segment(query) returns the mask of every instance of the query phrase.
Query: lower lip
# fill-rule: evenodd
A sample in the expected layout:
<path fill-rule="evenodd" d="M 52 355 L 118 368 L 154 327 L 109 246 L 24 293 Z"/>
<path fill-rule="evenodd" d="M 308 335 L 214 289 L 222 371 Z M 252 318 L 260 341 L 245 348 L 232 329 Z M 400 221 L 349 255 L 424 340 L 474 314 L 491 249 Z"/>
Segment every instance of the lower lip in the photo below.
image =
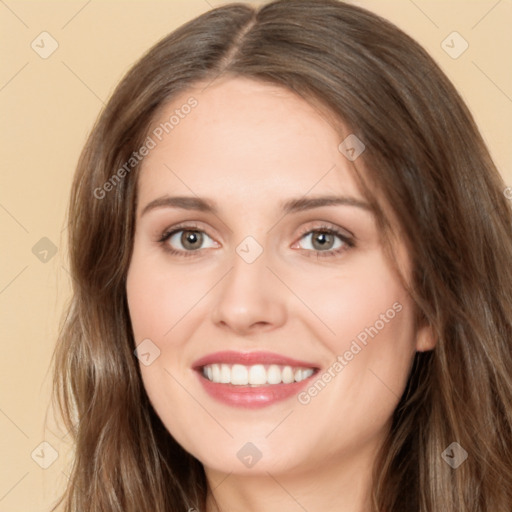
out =
<path fill-rule="evenodd" d="M 219 383 L 215 383 L 207 379 L 199 372 L 197 372 L 201 383 L 208 394 L 215 399 L 221 402 L 234 407 L 257 408 L 268 406 L 287 399 L 299 393 L 310 381 L 315 376 L 316 372 L 311 376 L 301 381 L 288 384 L 280 384 L 260 386 L 247 386 Z"/>

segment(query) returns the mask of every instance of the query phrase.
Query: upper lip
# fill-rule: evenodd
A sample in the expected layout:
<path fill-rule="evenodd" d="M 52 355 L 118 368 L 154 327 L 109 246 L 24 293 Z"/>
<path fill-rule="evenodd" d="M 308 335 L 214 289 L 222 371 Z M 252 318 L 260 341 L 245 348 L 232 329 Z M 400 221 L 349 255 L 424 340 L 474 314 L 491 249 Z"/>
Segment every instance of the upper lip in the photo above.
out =
<path fill-rule="evenodd" d="M 259 364 L 267 365 L 271 364 L 307 368 L 319 368 L 313 363 L 296 359 L 270 352 L 262 351 L 247 352 L 229 351 L 221 351 L 209 354 L 195 361 L 192 365 L 194 369 L 198 369 L 204 366 L 212 364 L 239 364 L 249 366 Z"/>

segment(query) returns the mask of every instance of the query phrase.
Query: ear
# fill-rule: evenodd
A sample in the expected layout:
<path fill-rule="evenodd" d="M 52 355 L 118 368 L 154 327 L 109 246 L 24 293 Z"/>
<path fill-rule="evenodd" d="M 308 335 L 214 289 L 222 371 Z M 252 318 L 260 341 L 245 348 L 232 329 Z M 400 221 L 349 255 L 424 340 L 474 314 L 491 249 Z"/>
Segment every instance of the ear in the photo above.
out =
<path fill-rule="evenodd" d="M 437 339 L 431 326 L 427 324 L 425 324 L 418 328 L 416 338 L 416 351 L 421 352 L 432 350 L 436 347 Z"/>

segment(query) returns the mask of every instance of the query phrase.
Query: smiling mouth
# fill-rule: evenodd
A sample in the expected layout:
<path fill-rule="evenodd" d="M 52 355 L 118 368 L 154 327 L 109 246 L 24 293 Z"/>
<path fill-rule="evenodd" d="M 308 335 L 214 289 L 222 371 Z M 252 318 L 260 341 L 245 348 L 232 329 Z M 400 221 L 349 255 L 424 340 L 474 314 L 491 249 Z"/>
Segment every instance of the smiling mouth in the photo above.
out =
<path fill-rule="evenodd" d="M 203 377 L 213 383 L 226 384 L 230 384 L 234 386 L 270 386 L 282 384 L 290 384 L 300 382 L 310 377 L 317 371 L 315 368 L 301 367 L 295 367 L 288 365 L 282 365 L 272 364 L 268 365 L 260 364 L 250 365 L 219 363 L 221 364 L 210 364 L 203 366 L 199 369 Z"/>
<path fill-rule="evenodd" d="M 309 361 L 292 358 L 284 355 L 266 351 L 258 351 L 248 352 L 228 350 L 209 354 L 197 360 L 191 365 L 197 376 L 205 392 L 213 399 L 231 407 L 238 407 L 250 409 L 256 409 L 272 405 L 292 398 L 311 382 L 315 375 L 320 371 L 320 367 Z"/>

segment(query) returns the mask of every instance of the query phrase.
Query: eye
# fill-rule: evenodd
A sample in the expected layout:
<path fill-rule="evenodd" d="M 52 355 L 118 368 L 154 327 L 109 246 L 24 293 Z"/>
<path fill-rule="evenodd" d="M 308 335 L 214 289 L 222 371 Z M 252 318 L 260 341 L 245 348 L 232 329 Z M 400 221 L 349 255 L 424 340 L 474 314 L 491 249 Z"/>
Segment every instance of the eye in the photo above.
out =
<path fill-rule="evenodd" d="M 159 239 L 158 242 L 162 244 L 164 250 L 173 255 L 186 257 L 195 255 L 205 248 L 219 247 L 219 244 L 211 239 L 199 226 L 187 224 L 176 226 L 164 232 Z M 314 254 L 318 257 L 323 257 L 336 256 L 355 246 L 354 238 L 332 226 L 323 225 L 315 228 L 306 230 L 301 234 L 300 239 L 310 239 L 305 248 L 295 243 L 291 248 L 299 248 L 305 250 L 308 255 Z M 210 244 L 205 247 L 203 245 L 206 240 L 210 240 Z"/>
<path fill-rule="evenodd" d="M 315 252 L 318 257 L 326 257 L 335 256 L 355 246 L 353 238 L 334 227 L 324 225 L 306 231 L 301 235 L 301 239 L 309 239 L 308 247 L 304 248 L 309 252 Z M 296 244 L 291 248 L 296 248 L 298 244 Z"/>
<path fill-rule="evenodd" d="M 163 245 L 165 250 L 172 254 L 180 256 L 192 256 L 196 252 L 204 248 L 212 247 L 216 247 L 219 245 L 211 239 L 204 231 L 193 225 L 188 225 L 184 226 L 177 226 L 168 231 L 164 232 L 158 241 Z M 203 244 L 206 239 L 212 240 L 213 243 L 206 247 L 203 247 Z M 177 249 L 172 246 L 178 246 L 178 249 Z"/>

